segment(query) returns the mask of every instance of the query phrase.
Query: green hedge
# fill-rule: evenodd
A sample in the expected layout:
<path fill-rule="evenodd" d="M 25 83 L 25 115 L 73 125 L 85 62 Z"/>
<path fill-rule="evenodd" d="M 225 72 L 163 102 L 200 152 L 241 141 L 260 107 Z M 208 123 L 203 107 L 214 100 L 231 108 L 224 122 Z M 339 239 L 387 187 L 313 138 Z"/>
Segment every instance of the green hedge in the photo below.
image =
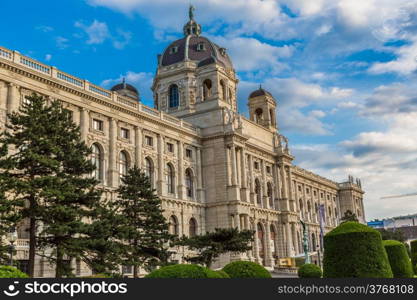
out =
<path fill-rule="evenodd" d="M 412 265 L 414 269 L 414 273 L 417 274 L 417 240 L 413 240 L 415 241 L 411 241 L 410 245 L 411 247 L 411 251 L 410 249 L 411 255 L 411 259 Z"/>
<path fill-rule="evenodd" d="M 222 276 L 217 272 L 204 267 L 198 265 L 188 264 L 179 264 L 173 265 L 166 266 L 156 270 L 145 276 L 145 278 L 222 278 Z"/>
<path fill-rule="evenodd" d="M 0 278 L 28 278 L 28 275 L 22 272 L 16 268 L 15 267 L 7 266 L 0 266 Z"/>
<path fill-rule="evenodd" d="M 271 278 L 271 273 L 262 266 L 256 263 L 247 261 L 237 261 L 227 264 L 222 270 L 227 273 L 231 278 Z"/>
<path fill-rule="evenodd" d="M 298 270 L 298 274 L 299 278 L 321 278 L 322 276 L 322 271 L 320 267 L 314 264 L 303 264 Z"/>
<path fill-rule="evenodd" d="M 230 277 L 225 271 L 221 270 L 214 271 L 217 273 L 222 277 L 220 278 L 230 278 Z"/>
<path fill-rule="evenodd" d="M 354 277 L 367 278 L 392 278 L 393 276 L 391 268 L 389 264 L 388 257 L 382 242 L 381 235 L 378 231 L 357 222 L 344 222 L 324 236 L 324 244 L 323 277 L 332 278 L 350 278 Z"/>
<path fill-rule="evenodd" d="M 401 242 L 393 240 L 384 240 L 383 244 L 387 253 L 389 261 L 393 274 L 394 278 L 413 278 L 413 270 L 405 245 Z"/>

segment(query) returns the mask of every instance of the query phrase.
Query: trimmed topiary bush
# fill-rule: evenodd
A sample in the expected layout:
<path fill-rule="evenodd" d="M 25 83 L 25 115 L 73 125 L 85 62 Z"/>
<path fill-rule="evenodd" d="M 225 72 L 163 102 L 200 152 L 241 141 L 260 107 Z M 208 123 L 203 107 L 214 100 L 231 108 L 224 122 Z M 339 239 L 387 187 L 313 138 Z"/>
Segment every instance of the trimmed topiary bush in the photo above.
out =
<path fill-rule="evenodd" d="M 22 272 L 18 269 L 14 267 L 8 266 L 0 266 L 0 278 L 28 278 L 28 276 L 27 274 Z"/>
<path fill-rule="evenodd" d="M 201 266 L 192 264 L 178 264 L 176 265 L 172 265 L 166 266 L 156 270 L 145 276 L 145 278 L 222 278 L 220 274 L 217 272 Z"/>
<path fill-rule="evenodd" d="M 222 277 L 220 278 L 230 278 L 230 277 L 225 271 L 221 270 L 214 271 L 217 273 Z"/>
<path fill-rule="evenodd" d="M 303 264 L 298 270 L 298 276 L 301 278 L 321 278 L 322 276 L 322 271 L 320 267 L 314 264 Z"/>
<path fill-rule="evenodd" d="M 256 263 L 247 261 L 237 261 L 227 264 L 222 270 L 227 273 L 231 278 L 271 278 L 271 273 L 262 266 Z"/>
<path fill-rule="evenodd" d="M 401 242 L 393 240 L 384 240 L 383 244 L 387 253 L 389 261 L 393 274 L 394 278 L 413 278 L 413 269 L 409 258 L 407 252 L 405 245 Z"/>
<path fill-rule="evenodd" d="M 413 240 L 415 241 L 411 241 L 410 244 L 411 259 L 412 265 L 414 268 L 414 273 L 417 274 L 417 240 Z"/>
<path fill-rule="evenodd" d="M 386 251 L 382 243 L 381 234 L 376 230 L 354 221 L 343 223 L 325 235 L 324 242 L 323 277 L 332 278 L 350 278 L 354 277 L 367 278 L 392 278 L 393 276 Z"/>

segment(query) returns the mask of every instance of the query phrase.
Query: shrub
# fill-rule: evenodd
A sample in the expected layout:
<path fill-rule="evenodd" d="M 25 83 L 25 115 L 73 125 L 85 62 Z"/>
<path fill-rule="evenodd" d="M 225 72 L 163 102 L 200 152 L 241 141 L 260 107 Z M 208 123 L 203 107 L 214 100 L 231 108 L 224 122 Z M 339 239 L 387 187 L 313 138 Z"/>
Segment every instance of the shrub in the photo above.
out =
<path fill-rule="evenodd" d="M 114 274 L 102 273 L 97 273 L 99 274 L 94 274 L 86 276 L 82 276 L 81 278 L 119 278 L 121 277 L 116 277 L 112 275 Z"/>
<path fill-rule="evenodd" d="M 217 273 L 222 277 L 220 278 L 230 278 L 230 277 L 225 271 L 221 270 L 214 271 Z"/>
<path fill-rule="evenodd" d="M 217 272 L 204 267 L 198 265 L 188 264 L 179 264 L 166 266 L 156 270 L 145 276 L 145 278 L 222 278 L 220 274 Z"/>
<path fill-rule="evenodd" d="M 417 275 L 417 240 L 415 240 L 410 242 L 411 250 L 410 249 L 411 255 L 411 261 L 414 268 L 414 273 L 416 273 Z"/>
<path fill-rule="evenodd" d="M 409 258 L 407 252 L 405 245 L 401 242 L 393 240 L 384 240 L 383 244 L 387 253 L 389 261 L 393 274 L 394 278 L 413 278 L 413 269 Z"/>
<path fill-rule="evenodd" d="M 256 263 L 247 261 L 237 261 L 227 264 L 222 270 L 227 273 L 231 278 L 271 278 L 271 274 L 262 266 Z"/>
<path fill-rule="evenodd" d="M 0 278 L 28 278 L 28 275 L 22 272 L 16 268 L 15 267 L 7 266 L 0 266 Z"/>
<path fill-rule="evenodd" d="M 373 229 L 357 222 L 344 222 L 324 236 L 324 244 L 323 277 L 332 278 L 349 278 L 353 277 L 370 278 L 392 278 L 393 276 L 386 252 L 382 242 L 380 233 Z"/>
<path fill-rule="evenodd" d="M 320 267 L 314 264 L 303 264 L 298 270 L 298 276 L 301 278 L 321 278 L 322 276 L 322 271 Z"/>

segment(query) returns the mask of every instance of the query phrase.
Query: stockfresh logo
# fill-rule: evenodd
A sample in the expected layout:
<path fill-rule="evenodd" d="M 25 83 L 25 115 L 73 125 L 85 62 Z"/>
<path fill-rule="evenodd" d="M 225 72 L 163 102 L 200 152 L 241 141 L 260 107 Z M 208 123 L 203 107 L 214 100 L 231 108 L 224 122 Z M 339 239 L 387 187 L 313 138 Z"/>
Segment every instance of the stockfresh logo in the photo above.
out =
<path fill-rule="evenodd" d="M 34 280 L 36 281 L 24 283 L 24 287 L 19 290 L 17 287 L 19 282 L 14 280 L 14 284 L 11 284 L 2 292 L 9 297 L 14 297 L 20 294 L 32 295 L 41 294 L 46 295 L 50 294 L 61 295 L 68 295 L 71 297 L 75 297 L 76 295 L 89 294 L 127 294 L 127 283 L 111 283 L 103 281 L 99 282 L 86 282 L 84 281 L 67 283 L 69 282 L 41 282 Z"/>
<path fill-rule="evenodd" d="M 18 281 L 14 281 L 14 283 L 9 285 L 7 289 L 3 291 L 6 296 L 12 297 L 16 296 L 21 292 L 17 289 L 17 285 L 20 283 Z"/>

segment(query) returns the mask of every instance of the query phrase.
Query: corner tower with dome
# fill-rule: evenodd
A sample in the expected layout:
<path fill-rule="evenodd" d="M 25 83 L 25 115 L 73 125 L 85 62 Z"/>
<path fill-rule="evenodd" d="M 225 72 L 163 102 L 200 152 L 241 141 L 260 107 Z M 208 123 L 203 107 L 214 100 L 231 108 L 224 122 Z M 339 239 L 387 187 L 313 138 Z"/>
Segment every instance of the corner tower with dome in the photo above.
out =
<path fill-rule="evenodd" d="M 97 169 L 92 175 L 99 181 L 105 198 L 117 202 L 120 179 L 132 165 L 136 165 L 145 171 L 162 202 L 165 216 L 169 222 L 169 229 L 172 234 L 192 236 L 219 228 L 251 229 L 256 232 L 251 251 L 235 255 L 223 255 L 212 267 L 221 267 L 233 260 L 249 260 L 258 262 L 270 269 L 288 267 L 281 258 L 304 257 L 303 234 L 300 219 L 306 223 L 310 257 L 317 262 L 322 246 L 320 237 L 321 225 L 324 233 L 334 228 L 346 211 L 351 210 L 364 223 L 363 192 L 360 181 L 350 176 L 348 181 L 339 183 L 310 172 L 295 165 L 289 141 L 278 128 L 277 113 L 280 99 L 275 99 L 273 95 L 261 86 L 250 94 L 247 99 L 248 117 L 239 114 L 237 96 L 238 81 L 228 50 L 204 37 L 201 25 L 194 19 L 194 7 L 190 7 L 188 20 L 183 29 L 184 36 L 168 45 L 162 54 L 158 56 L 157 69 L 152 86 L 154 101 L 154 109 L 140 102 L 140 91 L 124 80 L 109 90 L 6 48 L 0 46 L 0 128 L 5 128 L 7 114 L 17 110 L 27 96 L 34 92 L 50 99 L 59 99 L 72 115 L 74 121 L 80 128 L 82 138 L 92 149 L 92 160 Z M 27 262 L 27 221 L 19 225 L 16 258 L 22 266 Z M 36 278 L 54 275 L 54 269 L 39 252 L 35 265 Z M 80 277 L 90 275 L 92 270 L 85 262 L 73 259 L 70 265 Z M 190 254 L 186 248 L 172 248 L 171 261 L 182 263 L 184 257 Z M 126 276 L 131 276 L 131 269 L 126 266 L 119 269 Z"/>

